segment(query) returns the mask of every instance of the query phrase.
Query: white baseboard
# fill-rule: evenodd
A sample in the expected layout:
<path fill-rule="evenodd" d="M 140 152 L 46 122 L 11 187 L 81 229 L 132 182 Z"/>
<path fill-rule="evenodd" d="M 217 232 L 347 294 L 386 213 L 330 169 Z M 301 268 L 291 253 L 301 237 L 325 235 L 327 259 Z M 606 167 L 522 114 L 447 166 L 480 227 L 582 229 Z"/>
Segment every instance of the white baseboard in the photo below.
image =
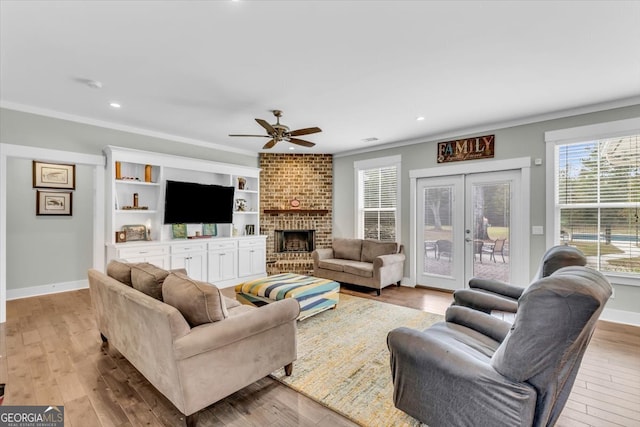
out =
<path fill-rule="evenodd" d="M 611 321 L 611 322 L 627 324 L 635 326 L 640 326 L 640 312 L 634 312 L 615 309 L 605 308 L 599 318 L 600 320 Z"/>
<path fill-rule="evenodd" d="M 415 282 L 414 284 L 410 277 L 403 277 L 401 281 L 401 286 L 414 287 L 416 286 Z"/>
<path fill-rule="evenodd" d="M 88 279 L 75 281 L 56 283 L 25 288 L 11 289 L 7 289 L 6 296 L 7 294 L 7 300 L 11 300 L 31 297 L 62 292 L 88 288 Z"/>

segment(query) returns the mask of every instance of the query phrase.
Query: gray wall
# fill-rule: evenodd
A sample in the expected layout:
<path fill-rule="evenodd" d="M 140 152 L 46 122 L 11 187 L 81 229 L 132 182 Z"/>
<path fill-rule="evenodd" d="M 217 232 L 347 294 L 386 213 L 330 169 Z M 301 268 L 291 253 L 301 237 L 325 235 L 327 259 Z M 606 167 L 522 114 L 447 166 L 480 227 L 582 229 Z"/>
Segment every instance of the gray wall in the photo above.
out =
<path fill-rule="evenodd" d="M 7 162 L 7 176 L 11 178 L 7 182 L 7 238 L 6 242 L 7 290 L 80 280 L 85 278 L 88 267 L 92 266 L 93 234 L 93 166 L 76 165 L 76 189 L 72 194 L 72 216 L 36 216 L 36 189 L 32 188 L 32 160 L 9 158 Z"/>
<path fill-rule="evenodd" d="M 30 159 L 9 158 L 7 164 L 7 290 L 76 281 L 86 279 L 86 270 L 92 266 L 93 207 L 92 203 L 93 167 L 77 165 L 76 189 L 73 194 L 73 217 L 35 217 L 35 191 L 32 187 L 32 168 Z M 0 143 L 29 146 L 87 154 L 102 155 L 102 148 L 111 145 L 254 167 L 258 166 L 258 156 L 249 156 L 94 126 L 0 108 Z"/>
<path fill-rule="evenodd" d="M 88 154 L 101 155 L 104 146 L 111 145 L 162 153 L 254 167 L 258 166 L 258 156 L 250 156 L 157 138 L 42 116 L 6 109 L 0 109 L 0 142 Z"/>
<path fill-rule="evenodd" d="M 334 158 L 334 236 L 351 237 L 356 236 L 355 205 L 354 161 L 394 155 L 402 155 L 401 188 L 401 226 L 400 237 L 407 253 L 407 257 L 411 257 L 409 244 L 410 222 L 410 183 L 409 170 L 439 167 L 436 157 L 437 142 L 488 134 L 496 134 L 495 151 L 495 160 L 523 157 L 539 158 L 543 159 L 543 166 L 531 166 L 531 209 L 530 213 L 531 225 L 544 225 L 546 232 L 545 167 L 546 166 L 544 132 L 549 131 L 636 117 L 640 117 L 640 105 L 634 106 L 517 126 L 484 131 L 470 135 L 460 134 L 443 139 L 355 155 Z M 616 285 L 616 298 L 609 303 L 607 307 L 629 311 L 640 312 L 640 287 Z M 532 275 L 546 248 L 546 236 L 530 235 L 530 268 Z M 408 262 L 405 266 L 405 276 L 409 276 Z"/>

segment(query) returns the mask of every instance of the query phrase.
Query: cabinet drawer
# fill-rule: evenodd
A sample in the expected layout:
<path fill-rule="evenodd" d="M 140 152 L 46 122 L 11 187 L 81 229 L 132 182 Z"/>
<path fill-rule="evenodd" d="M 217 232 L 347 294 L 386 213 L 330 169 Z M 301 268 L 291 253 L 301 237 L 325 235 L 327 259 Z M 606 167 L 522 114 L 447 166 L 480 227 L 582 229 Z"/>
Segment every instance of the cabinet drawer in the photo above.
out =
<path fill-rule="evenodd" d="M 242 248 L 265 246 L 265 241 L 261 239 L 259 240 L 240 240 L 239 243 L 239 247 Z"/>
<path fill-rule="evenodd" d="M 142 257 L 164 255 L 168 254 L 168 247 L 164 246 L 143 246 L 145 247 L 125 248 L 118 249 L 118 258 L 129 258 Z"/>
<path fill-rule="evenodd" d="M 210 251 L 214 250 L 218 250 L 235 249 L 236 247 L 236 242 L 234 241 L 223 241 L 221 242 L 212 242 L 208 244 L 208 248 Z"/>
<path fill-rule="evenodd" d="M 201 252 L 206 250 L 206 244 L 202 243 L 193 243 L 195 244 L 173 245 L 171 247 L 171 254 L 178 254 L 194 252 Z"/>

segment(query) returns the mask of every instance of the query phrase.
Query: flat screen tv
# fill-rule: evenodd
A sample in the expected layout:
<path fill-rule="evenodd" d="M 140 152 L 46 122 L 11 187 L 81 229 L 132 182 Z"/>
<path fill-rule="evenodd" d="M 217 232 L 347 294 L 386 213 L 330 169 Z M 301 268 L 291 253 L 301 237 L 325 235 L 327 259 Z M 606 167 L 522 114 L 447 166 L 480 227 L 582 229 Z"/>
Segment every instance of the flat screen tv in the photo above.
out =
<path fill-rule="evenodd" d="M 219 224 L 232 223 L 233 217 L 234 191 L 233 187 L 167 180 L 165 190 L 164 224 L 173 224 L 184 223 L 188 224 L 205 223 L 214 223 Z"/>

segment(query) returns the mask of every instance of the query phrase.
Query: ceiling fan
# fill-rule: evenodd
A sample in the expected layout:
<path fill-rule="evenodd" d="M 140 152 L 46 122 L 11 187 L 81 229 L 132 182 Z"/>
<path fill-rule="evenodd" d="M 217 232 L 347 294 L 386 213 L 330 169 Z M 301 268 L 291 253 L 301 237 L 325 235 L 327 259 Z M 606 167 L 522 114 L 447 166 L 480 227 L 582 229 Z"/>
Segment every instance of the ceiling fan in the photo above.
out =
<path fill-rule="evenodd" d="M 266 120 L 255 118 L 256 122 L 260 125 L 267 131 L 267 135 L 254 135 L 230 134 L 231 137 L 264 137 L 271 138 L 263 147 L 263 149 L 271 149 L 277 142 L 284 141 L 307 147 L 313 147 L 315 144 L 311 142 L 294 137 L 303 135 L 307 135 L 321 132 L 321 129 L 317 127 L 304 128 L 290 131 L 288 125 L 280 124 L 279 120 L 282 115 L 282 110 L 272 110 L 273 113 L 277 120 L 275 124 L 269 124 Z"/>

